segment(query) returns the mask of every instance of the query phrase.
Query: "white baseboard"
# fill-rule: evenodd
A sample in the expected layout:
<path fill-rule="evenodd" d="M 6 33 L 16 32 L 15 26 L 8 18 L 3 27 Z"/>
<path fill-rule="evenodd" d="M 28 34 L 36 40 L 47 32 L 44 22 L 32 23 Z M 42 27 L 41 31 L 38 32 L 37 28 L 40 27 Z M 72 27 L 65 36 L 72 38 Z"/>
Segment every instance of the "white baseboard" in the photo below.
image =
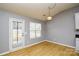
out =
<path fill-rule="evenodd" d="M 47 40 L 45 40 L 35 43 L 22 47 L 14 50 L 5 52 L 0 54 L 1 55 L 2 55 L 12 52 L 17 51 L 17 50 L 25 48 L 30 47 L 34 45 L 38 44 L 45 41 L 53 43 L 64 46 L 72 48 L 76 48 L 75 47 L 63 44 L 51 41 Z"/>
<path fill-rule="evenodd" d="M 64 46 L 72 48 L 76 48 L 75 47 L 67 45 L 60 43 L 48 40 L 45 40 L 45 41 L 53 43 Z"/>
<path fill-rule="evenodd" d="M 8 52 L 4 52 L 0 54 L 0 56 L 5 55 L 3 54 L 7 54 L 11 51 L 6 51 Z"/>
<path fill-rule="evenodd" d="M 43 41 L 42 41 L 35 43 L 25 46 L 21 47 L 17 49 L 11 50 L 13 51 L 8 51 L 0 54 L 0 56 L 6 54 L 11 53 L 9 52 L 13 52 L 24 48 L 30 47 L 34 45 L 38 44 L 45 41 L 44 39 Z"/>
<path fill-rule="evenodd" d="M 36 43 L 35 43 L 25 46 L 25 49 L 27 47 L 31 47 L 31 46 L 44 42 L 46 40 L 41 41 Z"/>

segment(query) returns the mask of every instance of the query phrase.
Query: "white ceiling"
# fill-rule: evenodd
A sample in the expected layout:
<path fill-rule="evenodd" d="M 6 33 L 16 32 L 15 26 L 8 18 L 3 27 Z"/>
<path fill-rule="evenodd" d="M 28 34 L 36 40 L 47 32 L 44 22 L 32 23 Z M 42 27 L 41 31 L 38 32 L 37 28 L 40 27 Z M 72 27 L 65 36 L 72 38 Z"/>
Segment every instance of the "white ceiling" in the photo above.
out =
<path fill-rule="evenodd" d="M 0 4 L 0 7 L 5 10 L 15 13 L 25 16 L 31 17 L 34 18 L 41 20 L 47 20 L 44 18 L 48 16 L 48 9 L 49 5 L 51 7 L 53 7 L 54 3 L 15 3 L 17 4 L 13 3 L 14 4 L 10 3 L 3 3 L 5 4 Z M 55 8 L 53 9 L 55 10 L 51 10 L 51 16 L 53 16 L 57 14 L 58 13 L 70 8 L 78 6 L 79 4 L 75 3 L 57 3 Z M 44 17 L 43 14 L 47 15 Z"/>

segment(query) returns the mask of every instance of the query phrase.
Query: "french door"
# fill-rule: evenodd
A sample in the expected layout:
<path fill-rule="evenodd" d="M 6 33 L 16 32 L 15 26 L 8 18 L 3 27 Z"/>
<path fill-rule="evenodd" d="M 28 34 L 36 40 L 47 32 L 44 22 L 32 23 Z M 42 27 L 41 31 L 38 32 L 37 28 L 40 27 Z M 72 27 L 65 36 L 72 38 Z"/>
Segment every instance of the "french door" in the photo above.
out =
<path fill-rule="evenodd" d="M 10 43 L 9 41 L 10 45 L 9 43 L 10 47 L 10 50 L 17 49 L 24 46 L 24 35 L 25 37 L 24 32 L 24 20 L 21 19 L 11 18 L 10 17 L 9 22 L 10 20 L 9 25 L 10 23 L 9 27 L 10 31 L 9 29 L 10 36 L 9 34 L 10 39 Z"/>

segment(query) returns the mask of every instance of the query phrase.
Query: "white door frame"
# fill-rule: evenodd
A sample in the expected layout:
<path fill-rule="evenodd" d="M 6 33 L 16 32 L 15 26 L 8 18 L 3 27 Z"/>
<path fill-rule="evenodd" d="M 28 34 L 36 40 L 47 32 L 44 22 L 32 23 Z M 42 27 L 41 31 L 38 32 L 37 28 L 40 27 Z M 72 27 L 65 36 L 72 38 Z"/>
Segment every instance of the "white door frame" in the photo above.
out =
<path fill-rule="evenodd" d="M 25 43 L 25 20 L 23 19 L 19 19 L 11 17 L 9 17 L 9 50 L 12 51 L 17 50 L 24 47 Z M 11 23 L 13 20 L 18 21 L 23 21 L 23 31 L 24 35 L 23 40 L 23 45 L 24 46 L 13 49 L 12 46 L 12 33 L 11 35 L 12 27 L 12 23 Z"/>

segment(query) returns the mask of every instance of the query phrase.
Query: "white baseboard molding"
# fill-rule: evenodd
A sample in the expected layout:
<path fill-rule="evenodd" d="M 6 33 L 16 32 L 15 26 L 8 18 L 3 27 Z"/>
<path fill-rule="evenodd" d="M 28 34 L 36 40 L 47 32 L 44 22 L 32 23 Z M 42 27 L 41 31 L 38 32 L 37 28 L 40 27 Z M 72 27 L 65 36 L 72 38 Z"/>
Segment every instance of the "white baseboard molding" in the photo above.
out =
<path fill-rule="evenodd" d="M 37 44 L 44 42 L 46 40 L 41 41 L 36 43 L 35 43 L 24 46 L 17 49 L 16 49 L 9 51 L 2 53 L 0 55 L 1 56 L 5 54 L 7 54 L 11 52 L 12 52 L 25 48 L 30 47 Z"/>
<path fill-rule="evenodd" d="M 0 56 L 5 55 L 3 54 L 7 54 L 11 51 L 6 51 L 8 52 L 4 52 L 0 54 Z"/>
<path fill-rule="evenodd" d="M 48 40 L 45 40 L 45 41 L 53 43 L 64 46 L 72 48 L 76 48 L 75 47 L 67 45 L 60 43 Z"/>
<path fill-rule="evenodd" d="M 45 41 L 53 43 L 64 46 L 72 48 L 76 48 L 75 47 L 63 44 L 51 41 L 47 40 L 45 40 L 35 43 L 28 45 L 25 46 L 14 50 L 5 52 L 0 54 L 1 55 L 2 55 L 12 52 L 17 51 L 17 50 L 25 48 L 30 47 L 34 45 L 38 44 Z"/>

